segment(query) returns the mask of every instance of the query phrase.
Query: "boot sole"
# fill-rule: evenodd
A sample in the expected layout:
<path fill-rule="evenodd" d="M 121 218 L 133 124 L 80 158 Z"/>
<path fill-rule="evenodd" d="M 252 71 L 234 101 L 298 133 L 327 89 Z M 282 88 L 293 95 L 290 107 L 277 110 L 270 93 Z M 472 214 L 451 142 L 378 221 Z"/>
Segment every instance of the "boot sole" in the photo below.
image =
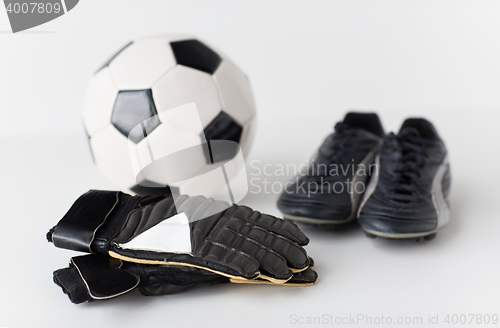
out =
<path fill-rule="evenodd" d="M 394 234 L 384 233 L 373 231 L 363 229 L 363 231 L 367 237 L 371 238 L 375 238 L 379 237 L 387 239 L 396 240 L 402 240 L 412 242 L 417 242 L 427 240 L 431 240 L 435 238 L 437 234 L 437 231 L 425 232 L 426 233 L 403 234 Z"/>

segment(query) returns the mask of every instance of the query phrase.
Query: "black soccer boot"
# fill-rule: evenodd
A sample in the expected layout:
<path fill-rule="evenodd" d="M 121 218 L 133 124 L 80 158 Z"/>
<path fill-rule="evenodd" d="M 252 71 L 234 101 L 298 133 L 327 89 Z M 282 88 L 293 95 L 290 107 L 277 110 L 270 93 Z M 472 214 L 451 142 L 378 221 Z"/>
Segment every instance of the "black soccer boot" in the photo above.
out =
<path fill-rule="evenodd" d="M 444 144 L 438 135 L 433 125 L 425 119 L 413 118 L 405 121 L 397 135 L 391 134 L 387 135 L 384 141 L 382 149 L 376 160 L 376 169 L 368 186 L 359 210 L 358 222 L 369 238 L 377 236 L 395 239 L 406 239 L 416 241 L 423 239 L 432 239 L 438 230 L 448 222 L 450 214 L 448 201 L 451 179 L 447 152 Z"/>
<path fill-rule="evenodd" d="M 382 143 L 384 132 L 377 114 L 351 113 L 346 115 L 343 121 L 336 124 L 334 133 L 327 137 L 318 151 L 307 171 L 296 176 L 294 180 L 288 183 L 280 197 L 277 204 L 285 219 L 316 225 L 335 225 L 349 222 L 356 219 L 356 214 L 370 174 L 370 168 Z"/>

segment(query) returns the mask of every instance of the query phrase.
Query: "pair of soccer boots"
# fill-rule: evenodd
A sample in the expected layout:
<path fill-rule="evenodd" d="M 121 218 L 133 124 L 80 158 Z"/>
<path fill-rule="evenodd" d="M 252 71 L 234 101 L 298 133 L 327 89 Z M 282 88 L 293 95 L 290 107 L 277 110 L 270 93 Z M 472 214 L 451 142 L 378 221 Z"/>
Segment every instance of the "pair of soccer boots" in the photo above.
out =
<path fill-rule="evenodd" d="M 385 134 L 377 114 L 348 113 L 342 122 L 336 123 L 334 133 L 328 136 L 320 148 L 306 172 L 298 175 L 292 183 L 287 186 L 278 201 L 278 207 L 286 219 L 321 226 L 337 225 L 357 220 L 359 224 L 367 236 L 418 241 L 422 239 L 433 239 L 437 231 L 448 222 L 450 213 L 448 199 L 451 179 L 447 152 L 444 144 L 433 125 L 427 120 L 420 118 L 412 118 L 405 120 L 398 134 L 391 133 Z"/>
<path fill-rule="evenodd" d="M 170 195 L 132 196 L 116 191 L 91 190 L 80 197 L 55 227 L 48 232 L 47 239 L 57 247 L 89 253 L 71 259 L 70 266 L 54 272 L 54 282 L 59 285 L 74 303 L 80 303 L 113 298 L 137 289 L 145 295 L 161 295 L 175 293 L 192 286 L 227 283 L 266 284 L 289 286 L 311 286 L 317 281 L 317 274 L 312 268 L 313 262 L 303 247 L 310 241 L 294 223 L 255 211 L 245 206 L 233 205 L 201 196 L 190 197 L 182 195 L 177 197 Z"/>

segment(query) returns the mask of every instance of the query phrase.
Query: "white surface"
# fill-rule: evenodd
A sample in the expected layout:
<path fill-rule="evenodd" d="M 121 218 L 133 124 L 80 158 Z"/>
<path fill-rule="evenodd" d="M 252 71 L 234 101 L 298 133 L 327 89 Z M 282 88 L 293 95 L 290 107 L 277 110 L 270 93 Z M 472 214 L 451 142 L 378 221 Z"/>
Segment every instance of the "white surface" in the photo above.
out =
<path fill-rule="evenodd" d="M 292 327 L 290 316 L 345 316 L 363 314 L 375 317 L 422 316 L 425 324 L 429 314 L 439 316 L 441 328 L 446 314 L 499 314 L 500 290 L 498 187 L 500 180 L 498 147 L 500 110 L 500 2 L 494 1 L 200 1 L 81 1 L 69 14 L 22 34 L 0 34 L 0 131 L 2 194 L 2 237 L 0 241 L 0 327 L 79 327 L 102 326 L 135 327 L 161 326 L 246 327 Z M 52 281 L 52 271 L 67 265 L 70 257 L 78 253 L 57 249 L 45 241 L 45 233 L 57 222 L 79 195 L 89 189 L 115 189 L 92 164 L 80 120 L 83 97 L 88 80 L 106 57 L 130 40 L 140 36 L 178 31 L 195 34 L 224 50 L 250 77 L 259 113 L 258 129 L 250 160 L 259 161 L 248 167 L 249 179 L 267 164 L 303 163 L 348 108 L 377 109 L 387 130 L 396 130 L 407 116 L 425 116 L 433 121 L 449 146 L 452 173 L 451 222 L 433 241 L 416 244 L 367 239 L 357 227 L 335 232 L 303 227 L 311 242 L 306 251 L 314 258 L 320 279 L 317 285 L 309 288 L 287 288 L 271 286 L 230 285 L 191 289 L 175 296 L 143 297 L 136 292 L 108 301 L 74 306 Z M 277 193 L 249 194 L 243 202 L 267 213 L 278 214 L 275 204 Z M 0 30 L 9 30 L 6 14 L 0 9 Z M 268 176 L 269 182 L 286 182 L 290 176 Z"/>
<path fill-rule="evenodd" d="M 147 250 L 160 252 L 189 253 L 192 251 L 191 244 L 191 234 L 188 219 L 185 213 L 179 213 L 166 220 L 163 221 L 139 235 L 127 243 L 119 244 L 119 246 L 125 249 L 143 250 Z"/>

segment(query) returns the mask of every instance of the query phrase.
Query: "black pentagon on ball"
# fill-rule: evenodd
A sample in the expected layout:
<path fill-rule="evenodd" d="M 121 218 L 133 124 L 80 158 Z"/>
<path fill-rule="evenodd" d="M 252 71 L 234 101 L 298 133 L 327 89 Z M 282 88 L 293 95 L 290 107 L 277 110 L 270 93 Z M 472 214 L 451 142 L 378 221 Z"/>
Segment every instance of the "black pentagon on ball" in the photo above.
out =
<path fill-rule="evenodd" d="M 206 127 L 203 132 L 205 139 L 207 142 L 207 147 L 203 147 L 207 164 L 230 160 L 238 153 L 238 145 L 240 141 L 243 129 L 241 125 L 235 121 L 232 117 L 223 111 L 221 111 Z M 216 141 L 224 140 L 233 141 L 232 143 L 226 143 L 216 142 Z"/>
<path fill-rule="evenodd" d="M 185 66 L 211 74 L 215 72 L 223 59 L 218 54 L 198 40 L 193 39 L 191 40 L 187 40 L 172 42 L 170 44 L 176 60 L 177 64 Z"/>
<path fill-rule="evenodd" d="M 134 42 L 130 42 L 124 46 L 119 50 L 105 62 L 103 64 L 96 72 L 96 73 L 98 72 L 109 65 L 113 59 L 117 57 L 120 53 L 132 44 Z"/>
<path fill-rule="evenodd" d="M 121 133 L 135 143 L 139 142 L 152 132 L 155 128 L 161 124 L 158 118 L 151 90 L 120 91 L 116 98 L 112 114 L 111 122 Z M 142 128 L 133 129 L 140 124 Z"/>

